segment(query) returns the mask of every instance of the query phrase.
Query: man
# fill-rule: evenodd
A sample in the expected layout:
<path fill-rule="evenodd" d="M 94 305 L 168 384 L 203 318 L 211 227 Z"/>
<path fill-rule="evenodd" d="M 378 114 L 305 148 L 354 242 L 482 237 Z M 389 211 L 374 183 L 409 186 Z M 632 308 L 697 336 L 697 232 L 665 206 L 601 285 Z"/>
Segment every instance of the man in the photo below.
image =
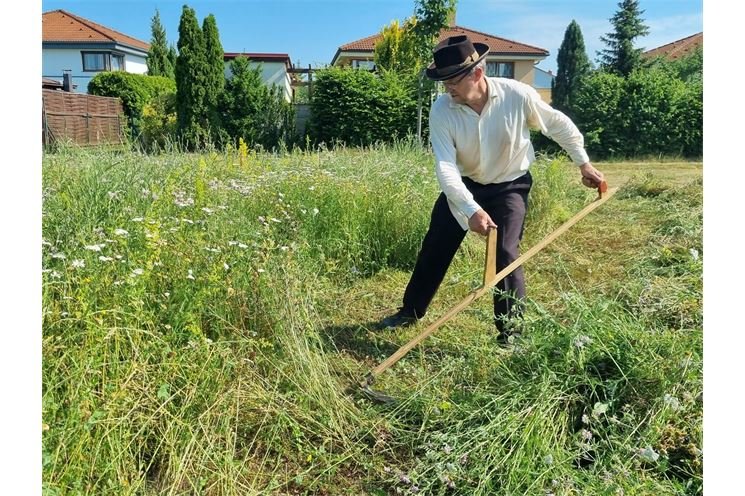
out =
<path fill-rule="evenodd" d="M 518 258 L 532 177 L 528 170 L 535 157 L 528 128 L 536 128 L 562 146 L 580 170 L 583 185 L 597 187 L 604 175 L 593 167 L 584 148 L 584 138 L 569 118 L 543 102 L 533 87 L 511 79 L 486 77 L 484 59 L 490 48 L 485 44 L 472 42 L 464 35 L 447 38 L 434 49 L 434 61 L 426 70 L 427 78 L 443 82 L 447 92 L 437 99 L 430 111 L 430 137 L 435 159 L 435 171 L 442 191 L 433 208 L 429 228 L 422 244 L 414 270 L 403 297 L 403 305 L 398 312 L 382 320 L 379 327 L 392 328 L 410 325 L 423 317 L 468 229 L 485 236 L 489 229 L 497 229 L 497 272 Z M 510 333 L 510 324 L 521 315 L 520 301 L 525 295 L 524 273 L 521 267 L 498 283 L 494 298 L 494 316 L 500 342 L 506 343 Z"/>

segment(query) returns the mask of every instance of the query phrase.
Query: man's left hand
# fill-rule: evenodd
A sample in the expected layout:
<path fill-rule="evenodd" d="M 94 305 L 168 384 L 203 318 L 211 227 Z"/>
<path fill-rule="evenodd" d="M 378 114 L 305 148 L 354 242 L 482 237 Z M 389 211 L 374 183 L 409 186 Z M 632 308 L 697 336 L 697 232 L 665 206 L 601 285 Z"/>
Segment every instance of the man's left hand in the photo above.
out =
<path fill-rule="evenodd" d="M 582 177 L 582 183 L 586 186 L 592 188 L 596 188 L 600 185 L 604 178 L 603 173 L 598 170 L 589 162 L 588 162 L 580 166 L 580 170 Z"/>

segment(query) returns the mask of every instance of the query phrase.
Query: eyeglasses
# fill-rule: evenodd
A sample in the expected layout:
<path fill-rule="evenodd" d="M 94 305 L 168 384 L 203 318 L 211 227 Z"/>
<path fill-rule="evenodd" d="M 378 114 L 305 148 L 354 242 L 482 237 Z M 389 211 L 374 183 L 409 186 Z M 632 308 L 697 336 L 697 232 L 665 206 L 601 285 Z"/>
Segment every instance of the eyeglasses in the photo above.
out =
<path fill-rule="evenodd" d="M 471 71 L 467 71 L 464 75 L 456 79 L 448 80 L 442 82 L 444 86 L 449 88 L 457 86 L 460 82 L 472 73 Z"/>

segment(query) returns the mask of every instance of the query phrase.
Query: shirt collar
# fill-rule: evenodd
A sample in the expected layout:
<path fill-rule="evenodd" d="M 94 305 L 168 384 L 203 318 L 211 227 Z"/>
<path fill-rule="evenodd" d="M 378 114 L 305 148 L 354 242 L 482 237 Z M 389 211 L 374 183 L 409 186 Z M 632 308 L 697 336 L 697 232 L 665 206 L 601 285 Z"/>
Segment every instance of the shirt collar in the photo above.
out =
<path fill-rule="evenodd" d="M 498 98 L 497 90 L 496 85 L 494 78 L 490 77 L 486 77 L 487 84 L 488 100 L 493 100 Z M 449 100 L 449 107 L 452 108 L 467 107 L 467 105 L 454 102 L 452 98 L 448 94 Z"/>

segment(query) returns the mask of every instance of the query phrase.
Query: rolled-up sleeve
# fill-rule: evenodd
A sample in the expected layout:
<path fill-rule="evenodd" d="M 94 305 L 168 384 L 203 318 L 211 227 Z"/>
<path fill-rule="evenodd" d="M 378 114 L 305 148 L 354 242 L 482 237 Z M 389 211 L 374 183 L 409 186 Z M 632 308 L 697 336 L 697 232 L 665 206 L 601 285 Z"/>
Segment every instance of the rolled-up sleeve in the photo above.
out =
<path fill-rule="evenodd" d="M 532 88 L 528 88 L 526 100 L 528 123 L 529 127 L 540 130 L 540 132 L 554 140 L 565 150 L 576 165 L 581 165 L 590 161 L 584 146 L 584 139 L 581 133 L 574 123 L 562 112 L 553 108 L 542 100 L 539 94 Z"/>
<path fill-rule="evenodd" d="M 450 204 L 460 213 L 469 218 L 482 207 L 475 201 L 471 192 L 465 187 L 459 170 L 456 164 L 456 151 L 453 139 L 448 129 L 448 116 L 441 113 L 439 105 L 434 105 L 431 111 L 429 120 L 430 130 L 430 139 L 435 159 L 435 171 L 441 189 L 446 196 Z"/>

